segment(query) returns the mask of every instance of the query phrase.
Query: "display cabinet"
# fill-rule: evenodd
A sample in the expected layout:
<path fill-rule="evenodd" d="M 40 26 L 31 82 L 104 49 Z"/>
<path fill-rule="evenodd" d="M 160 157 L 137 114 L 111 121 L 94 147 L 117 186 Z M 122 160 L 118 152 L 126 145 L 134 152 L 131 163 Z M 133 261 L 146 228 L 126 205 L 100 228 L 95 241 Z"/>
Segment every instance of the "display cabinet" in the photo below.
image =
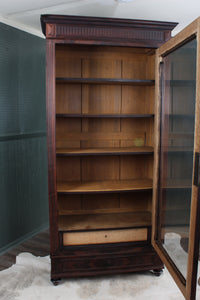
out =
<path fill-rule="evenodd" d="M 159 275 L 165 262 L 187 300 L 195 299 L 195 288 L 190 286 L 196 279 L 195 264 L 197 260 L 198 237 L 197 230 L 198 212 L 199 156 L 198 125 L 198 98 L 196 92 L 196 84 L 198 41 L 198 21 L 192 25 L 193 30 L 190 36 L 190 28 L 170 40 L 172 30 L 177 23 L 68 16 L 43 15 L 41 19 L 43 31 L 46 36 L 47 126 L 49 194 L 51 256 L 51 279 L 56 284 L 60 278 L 113 274 L 150 270 Z M 188 261 L 194 259 L 194 265 L 188 269 L 188 278 L 185 271 L 177 269 L 184 266 L 176 261 L 170 251 L 170 242 L 177 240 L 179 235 L 181 243 L 189 243 Z M 192 237 L 189 239 L 189 227 Z M 193 166 L 193 159 L 195 164 L 195 173 Z"/>

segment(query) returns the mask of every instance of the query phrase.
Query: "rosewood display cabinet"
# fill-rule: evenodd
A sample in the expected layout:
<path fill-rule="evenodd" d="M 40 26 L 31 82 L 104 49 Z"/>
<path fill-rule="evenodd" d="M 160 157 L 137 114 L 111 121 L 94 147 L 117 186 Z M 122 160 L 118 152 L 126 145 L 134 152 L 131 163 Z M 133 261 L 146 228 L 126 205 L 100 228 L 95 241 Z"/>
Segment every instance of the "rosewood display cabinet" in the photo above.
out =
<path fill-rule="evenodd" d="M 171 31 L 177 23 L 54 15 L 42 15 L 41 20 L 43 32 L 46 37 L 47 127 L 51 261 L 51 279 L 56 284 L 60 278 L 126 273 L 138 271 L 151 270 L 160 275 L 164 262 L 187 300 L 195 299 L 197 273 L 199 214 L 199 173 L 200 133 L 198 124 L 200 123 L 200 99 L 196 77 L 200 80 L 200 72 L 198 68 L 199 38 L 199 19 L 175 37 L 171 39 Z M 174 255 L 172 246 L 176 246 L 181 262 Z"/>

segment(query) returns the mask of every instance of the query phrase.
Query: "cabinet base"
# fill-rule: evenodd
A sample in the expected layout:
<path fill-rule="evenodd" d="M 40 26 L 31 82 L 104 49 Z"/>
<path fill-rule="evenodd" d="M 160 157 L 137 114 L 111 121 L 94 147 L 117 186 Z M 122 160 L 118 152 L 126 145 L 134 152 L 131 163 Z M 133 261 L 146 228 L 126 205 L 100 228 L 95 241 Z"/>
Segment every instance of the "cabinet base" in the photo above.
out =
<path fill-rule="evenodd" d="M 158 270 L 160 272 L 153 272 L 158 276 L 163 268 L 163 264 L 153 248 L 150 244 L 144 243 L 129 243 L 115 244 L 93 245 L 70 247 L 64 247 L 56 253 L 51 256 L 51 280 L 56 281 L 60 278 L 87 277 L 89 276 L 106 275 L 128 273 L 151 270 Z"/>

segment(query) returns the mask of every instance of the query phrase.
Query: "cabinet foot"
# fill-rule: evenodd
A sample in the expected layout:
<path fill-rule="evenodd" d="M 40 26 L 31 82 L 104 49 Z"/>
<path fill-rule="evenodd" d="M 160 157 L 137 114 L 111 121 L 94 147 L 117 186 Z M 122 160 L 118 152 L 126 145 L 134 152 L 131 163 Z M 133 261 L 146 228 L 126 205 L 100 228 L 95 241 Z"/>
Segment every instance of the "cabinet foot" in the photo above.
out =
<path fill-rule="evenodd" d="M 155 269 L 153 271 L 152 269 L 152 273 L 156 276 L 158 277 L 163 273 L 163 269 Z"/>
<path fill-rule="evenodd" d="M 58 279 L 51 279 L 51 281 L 55 287 L 56 286 L 60 283 L 61 278 L 56 278 Z"/>

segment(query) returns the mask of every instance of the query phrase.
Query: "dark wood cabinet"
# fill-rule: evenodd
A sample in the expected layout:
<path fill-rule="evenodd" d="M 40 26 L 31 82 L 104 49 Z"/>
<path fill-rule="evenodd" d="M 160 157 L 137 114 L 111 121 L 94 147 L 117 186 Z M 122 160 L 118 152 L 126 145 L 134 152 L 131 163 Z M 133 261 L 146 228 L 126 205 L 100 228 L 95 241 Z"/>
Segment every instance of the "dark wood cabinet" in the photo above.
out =
<path fill-rule="evenodd" d="M 41 20 L 43 32 L 46 36 L 46 57 L 48 158 L 49 196 L 51 251 L 51 279 L 55 282 L 61 278 L 125 273 L 139 271 L 154 270 L 157 275 L 166 263 L 163 252 L 167 252 L 165 245 L 166 233 L 172 232 L 168 229 L 189 225 L 189 208 L 192 188 L 190 179 L 188 188 L 188 177 L 192 179 L 194 138 L 191 142 L 195 126 L 194 115 L 196 111 L 195 104 L 196 76 L 192 75 L 196 66 L 196 60 L 183 64 L 189 56 L 188 52 L 195 54 L 194 45 L 190 44 L 169 59 L 167 55 L 195 37 L 193 31 L 191 39 L 187 37 L 183 44 L 175 38 L 170 39 L 172 30 L 177 23 L 149 21 L 50 15 L 42 15 Z M 186 206 L 182 207 L 180 199 L 187 194 Z M 172 85 L 187 86 L 184 91 L 174 87 L 172 92 Z M 187 101 L 193 96 L 193 109 Z M 182 105 L 174 99 L 183 97 Z M 190 71 L 181 77 L 179 73 L 184 74 L 189 65 Z M 196 249 L 198 240 L 196 237 L 194 245 L 189 244 Z M 184 287 L 179 286 L 186 298 Z M 166 173 L 170 167 L 170 178 Z M 184 132 L 179 131 L 184 124 Z M 186 167 L 182 166 L 183 162 L 187 162 Z M 184 283 L 182 274 L 179 279 Z M 159 92 L 164 87 L 164 93 Z"/>

